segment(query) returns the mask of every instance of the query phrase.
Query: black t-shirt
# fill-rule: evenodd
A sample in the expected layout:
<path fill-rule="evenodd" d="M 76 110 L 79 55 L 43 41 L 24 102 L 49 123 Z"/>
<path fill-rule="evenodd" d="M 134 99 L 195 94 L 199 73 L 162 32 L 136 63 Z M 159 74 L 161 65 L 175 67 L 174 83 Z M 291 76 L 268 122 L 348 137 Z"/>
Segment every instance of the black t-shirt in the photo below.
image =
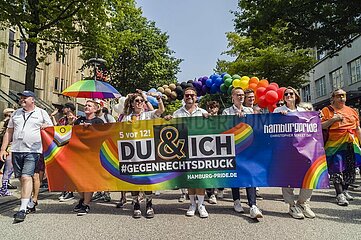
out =
<path fill-rule="evenodd" d="M 89 123 L 93 125 L 94 124 L 102 124 L 104 123 L 103 120 L 97 117 L 90 119 L 86 119 L 86 117 L 81 117 L 77 119 L 74 123 L 74 125 L 80 125 L 82 123 Z"/>

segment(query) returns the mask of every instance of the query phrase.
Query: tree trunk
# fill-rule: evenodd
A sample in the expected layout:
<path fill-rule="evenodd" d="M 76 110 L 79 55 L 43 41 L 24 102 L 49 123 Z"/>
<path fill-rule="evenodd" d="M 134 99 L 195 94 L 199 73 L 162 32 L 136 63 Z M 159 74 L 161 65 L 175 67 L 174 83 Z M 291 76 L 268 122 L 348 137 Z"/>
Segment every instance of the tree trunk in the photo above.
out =
<path fill-rule="evenodd" d="M 35 87 L 36 69 L 39 63 L 38 64 L 37 57 L 37 44 L 33 42 L 27 42 L 28 46 L 27 47 L 27 52 L 26 61 L 27 65 L 26 67 L 25 86 L 25 90 L 27 90 L 34 91 Z"/>

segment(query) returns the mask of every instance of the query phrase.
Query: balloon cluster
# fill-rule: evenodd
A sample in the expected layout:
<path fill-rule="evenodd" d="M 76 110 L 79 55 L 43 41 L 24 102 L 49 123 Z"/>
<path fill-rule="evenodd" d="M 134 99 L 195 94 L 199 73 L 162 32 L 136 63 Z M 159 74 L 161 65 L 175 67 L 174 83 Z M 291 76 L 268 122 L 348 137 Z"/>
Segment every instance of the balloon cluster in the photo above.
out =
<path fill-rule="evenodd" d="M 245 90 L 247 89 L 251 89 L 255 92 L 256 102 L 260 108 L 268 108 L 270 112 L 273 112 L 277 102 L 283 98 L 283 93 L 286 88 L 282 87 L 280 88 L 277 83 L 270 83 L 265 79 L 260 80 L 256 77 L 241 76 L 236 74 L 232 75 L 226 73 L 220 74 L 213 74 L 208 77 L 206 76 L 201 77 L 196 80 L 188 80 L 187 82 L 173 83 L 148 90 L 147 95 L 147 100 L 155 107 L 159 106 L 156 97 L 158 95 L 162 95 L 163 101 L 172 101 L 178 99 L 183 99 L 184 91 L 187 87 L 192 87 L 196 89 L 198 98 L 207 94 L 214 94 L 218 93 L 230 95 L 233 88 L 239 87 Z"/>

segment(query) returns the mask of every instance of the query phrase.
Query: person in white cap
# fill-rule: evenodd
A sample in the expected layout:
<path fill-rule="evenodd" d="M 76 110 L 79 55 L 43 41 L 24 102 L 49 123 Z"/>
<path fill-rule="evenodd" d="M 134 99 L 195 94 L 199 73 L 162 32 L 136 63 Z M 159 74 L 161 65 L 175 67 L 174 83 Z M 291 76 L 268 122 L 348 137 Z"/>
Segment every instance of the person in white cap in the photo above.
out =
<path fill-rule="evenodd" d="M 31 91 L 26 90 L 18 94 L 20 98 L 19 102 L 21 107 L 14 112 L 9 121 L 6 132 L 4 135 L 0 153 L 0 158 L 4 160 L 9 154 L 6 150 L 10 142 L 12 141 L 11 151 L 12 153 L 12 160 L 14 168 L 15 177 L 20 179 L 21 187 L 21 205 L 19 211 L 14 216 L 14 222 L 21 222 L 25 220 L 27 207 L 34 208 L 34 203 L 30 201 L 33 185 L 33 178 L 35 167 L 42 151 L 42 147 L 40 131 L 44 127 L 53 125 L 47 112 L 44 110 L 35 106 L 35 94 Z"/>

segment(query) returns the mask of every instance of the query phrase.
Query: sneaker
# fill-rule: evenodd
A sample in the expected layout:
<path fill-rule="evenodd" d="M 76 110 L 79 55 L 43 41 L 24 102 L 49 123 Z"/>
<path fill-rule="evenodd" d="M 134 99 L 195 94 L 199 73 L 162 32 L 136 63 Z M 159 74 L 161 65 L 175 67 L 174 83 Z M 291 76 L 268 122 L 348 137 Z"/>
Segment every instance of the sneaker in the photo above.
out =
<path fill-rule="evenodd" d="M 125 203 L 126 205 L 127 200 L 125 198 L 121 198 L 119 203 L 116 204 L 116 208 L 120 208 L 124 207 Z"/>
<path fill-rule="evenodd" d="M 139 202 L 135 202 L 134 205 L 133 219 L 134 218 L 140 218 L 141 216 L 140 204 Z"/>
<path fill-rule="evenodd" d="M 343 191 L 344 196 L 345 196 L 347 201 L 351 201 L 355 199 L 354 198 L 353 196 L 349 194 L 349 192 L 345 190 L 346 191 Z"/>
<path fill-rule="evenodd" d="M 186 195 L 184 194 L 182 194 L 178 200 L 178 202 L 184 202 L 186 199 Z"/>
<path fill-rule="evenodd" d="M 14 213 L 14 221 L 15 223 L 22 222 L 24 221 L 26 217 L 26 213 L 25 210 L 20 210 L 22 211 L 18 211 L 15 215 Z"/>
<path fill-rule="evenodd" d="M 342 193 L 338 195 L 337 194 L 336 201 L 337 199 L 337 204 L 340 206 L 348 206 L 349 202 L 347 201 L 346 196 Z"/>
<path fill-rule="evenodd" d="M 264 199 L 263 198 L 261 194 L 260 195 L 259 190 L 256 190 L 256 198 L 260 200 Z"/>
<path fill-rule="evenodd" d="M 148 207 L 146 210 L 146 216 L 144 217 L 149 218 L 153 218 L 154 216 L 154 211 L 152 207 Z"/>
<path fill-rule="evenodd" d="M 211 204 L 217 204 L 217 200 L 214 194 L 212 194 L 209 198 L 208 202 Z"/>
<path fill-rule="evenodd" d="M 9 182 L 8 183 L 7 188 L 10 189 L 17 189 L 17 186 L 13 185 Z"/>
<path fill-rule="evenodd" d="M 239 213 L 244 213 L 244 211 L 243 207 L 242 207 L 239 199 L 238 199 L 234 201 L 234 210 Z"/>
<path fill-rule="evenodd" d="M 77 213 L 77 216 L 81 216 L 85 215 L 89 213 L 90 207 L 87 205 L 83 204 L 81 208 Z"/>
<path fill-rule="evenodd" d="M 36 207 L 34 203 L 34 206 L 32 208 L 28 207 L 27 206 L 26 214 L 35 213 L 36 211 Z"/>
<path fill-rule="evenodd" d="M 289 211 L 289 213 L 293 218 L 298 219 L 304 219 L 304 214 L 303 214 L 301 209 L 296 205 L 292 205 L 294 206 L 290 206 Z"/>
<path fill-rule="evenodd" d="M 57 198 L 60 200 L 62 200 L 67 192 L 62 192 L 60 196 Z"/>
<path fill-rule="evenodd" d="M 297 203 L 297 208 L 298 206 L 299 210 L 300 208 L 303 214 L 306 218 L 315 218 L 316 215 L 315 214 L 311 209 L 309 205 L 309 204 L 306 203 L 302 204 Z"/>
<path fill-rule="evenodd" d="M 224 198 L 224 194 L 223 190 L 219 190 L 217 194 L 217 198 L 222 199 Z"/>
<path fill-rule="evenodd" d="M 64 202 L 74 199 L 74 197 L 73 192 L 66 192 L 64 196 L 63 194 L 63 197 L 59 199 L 60 202 Z"/>
<path fill-rule="evenodd" d="M 1 189 L 0 193 L 0 197 L 11 196 L 14 194 L 8 190 L 2 191 Z"/>
<path fill-rule="evenodd" d="M 160 196 L 161 192 L 160 194 L 160 191 L 155 191 L 155 196 Z"/>
<path fill-rule="evenodd" d="M 208 218 L 208 216 L 209 216 L 207 211 L 204 205 L 203 204 L 199 206 L 198 205 L 198 210 L 200 218 Z"/>
<path fill-rule="evenodd" d="M 78 203 L 74 208 L 73 210 L 74 212 L 78 212 L 82 207 L 83 205 L 84 199 L 80 199 Z"/>
<path fill-rule="evenodd" d="M 91 201 L 97 201 L 103 198 L 103 193 L 101 192 L 96 192 L 92 197 Z"/>
<path fill-rule="evenodd" d="M 110 202 L 111 201 L 111 197 L 109 192 L 104 192 L 103 197 L 104 201 L 106 202 Z"/>
<path fill-rule="evenodd" d="M 254 219 L 259 218 L 263 218 L 263 215 L 260 209 L 255 205 L 253 205 L 250 209 L 250 217 Z"/>
<path fill-rule="evenodd" d="M 195 215 L 196 207 L 196 205 L 190 205 L 189 209 L 187 210 L 186 215 L 187 216 L 191 217 Z"/>

